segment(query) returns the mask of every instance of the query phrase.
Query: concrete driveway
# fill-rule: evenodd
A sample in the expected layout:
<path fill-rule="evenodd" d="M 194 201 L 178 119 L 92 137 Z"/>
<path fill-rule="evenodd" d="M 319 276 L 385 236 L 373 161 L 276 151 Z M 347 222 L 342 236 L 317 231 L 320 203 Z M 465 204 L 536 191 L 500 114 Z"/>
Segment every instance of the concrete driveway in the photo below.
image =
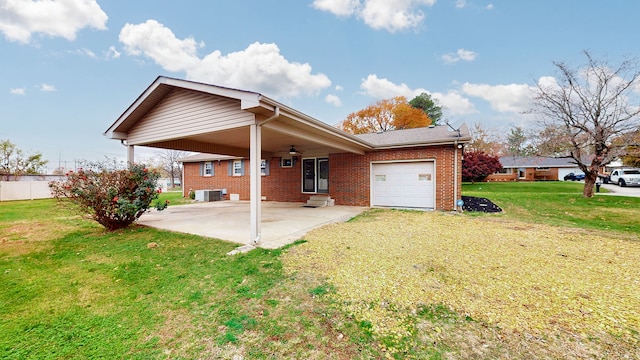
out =
<path fill-rule="evenodd" d="M 160 229 L 187 233 L 224 240 L 250 246 L 250 209 L 248 201 L 217 201 L 211 202 L 183 205 L 171 206 L 161 212 L 154 210 L 141 216 L 137 223 Z M 361 213 L 368 208 L 364 207 L 336 206 L 313 208 L 304 207 L 302 203 L 262 202 L 262 240 L 257 246 L 270 249 L 278 248 L 291 243 L 301 238 L 310 230 L 331 223 L 345 221 Z"/>
<path fill-rule="evenodd" d="M 598 193 L 598 195 L 610 195 L 623 196 L 640 197 L 640 187 L 631 187 L 629 186 L 625 187 L 621 187 L 617 185 L 613 184 L 602 184 L 601 187 L 607 189 L 610 193 Z"/>

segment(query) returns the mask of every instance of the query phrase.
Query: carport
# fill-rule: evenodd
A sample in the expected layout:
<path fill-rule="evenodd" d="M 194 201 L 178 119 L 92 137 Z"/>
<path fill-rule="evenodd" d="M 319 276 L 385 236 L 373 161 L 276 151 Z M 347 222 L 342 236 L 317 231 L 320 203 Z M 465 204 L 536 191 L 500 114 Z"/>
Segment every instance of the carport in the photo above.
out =
<path fill-rule="evenodd" d="M 259 244 L 262 239 L 262 220 L 260 159 L 288 154 L 293 144 L 298 151 L 311 155 L 318 153 L 350 153 L 362 155 L 371 148 L 370 144 L 258 93 L 160 76 L 148 87 L 104 133 L 107 138 L 118 140 L 127 147 L 127 159 L 129 163 L 134 163 L 134 148 L 139 146 L 245 157 L 249 158 L 250 196 L 248 221 L 250 232 L 247 244 Z"/>

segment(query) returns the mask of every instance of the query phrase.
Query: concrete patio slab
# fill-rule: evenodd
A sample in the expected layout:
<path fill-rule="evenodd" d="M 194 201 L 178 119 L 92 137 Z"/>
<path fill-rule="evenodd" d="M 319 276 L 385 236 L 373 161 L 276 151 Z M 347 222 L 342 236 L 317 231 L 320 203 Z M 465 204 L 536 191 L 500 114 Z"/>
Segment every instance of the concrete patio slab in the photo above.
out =
<path fill-rule="evenodd" d="M 245 245 L 250 245 L 250 209 L 248 201 L 217 201 L 211 202 L 174 206 L 170 206 L 162 212 L 153 210 L 141 216 L 137 223 L 160 229 L 187 233 L 229 241 Z M 364 207 L 340 206 L 333 206 L 314 208 L 307 208 L 301 203 L 262 202 L 262 237 L 258 247 L 273 249 L 292 243 L 301 238 L 310 230 L 327 224 L 345 221 L 361 213 L 368 208 Z"/>

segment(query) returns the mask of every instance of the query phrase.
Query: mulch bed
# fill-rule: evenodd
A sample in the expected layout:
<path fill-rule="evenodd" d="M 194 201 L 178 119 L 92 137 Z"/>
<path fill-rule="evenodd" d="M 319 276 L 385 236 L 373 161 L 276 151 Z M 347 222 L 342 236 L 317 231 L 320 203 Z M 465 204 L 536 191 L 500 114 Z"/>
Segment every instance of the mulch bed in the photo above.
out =
<path fill-rule="evenodd" d="M 490 200 L 485 198 L 468 196 L 461 196 L 464 203 L 462 207 L 462 211 L 471 211 L 491 213 L 502 212 L 502 209 Z"/>

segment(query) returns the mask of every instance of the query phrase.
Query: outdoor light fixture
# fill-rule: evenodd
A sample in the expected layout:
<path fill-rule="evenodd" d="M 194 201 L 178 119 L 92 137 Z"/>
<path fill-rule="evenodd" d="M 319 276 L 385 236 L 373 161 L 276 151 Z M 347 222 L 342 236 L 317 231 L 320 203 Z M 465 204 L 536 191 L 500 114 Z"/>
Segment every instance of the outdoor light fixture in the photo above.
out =
<path fill-rule="evenodd" d="M 297 151 L 294 146 L 295 145 L 291 145 L 291 147 L 289 151 L 290 156 L 291 155 L 293 155 L 297 154 Z"/>

